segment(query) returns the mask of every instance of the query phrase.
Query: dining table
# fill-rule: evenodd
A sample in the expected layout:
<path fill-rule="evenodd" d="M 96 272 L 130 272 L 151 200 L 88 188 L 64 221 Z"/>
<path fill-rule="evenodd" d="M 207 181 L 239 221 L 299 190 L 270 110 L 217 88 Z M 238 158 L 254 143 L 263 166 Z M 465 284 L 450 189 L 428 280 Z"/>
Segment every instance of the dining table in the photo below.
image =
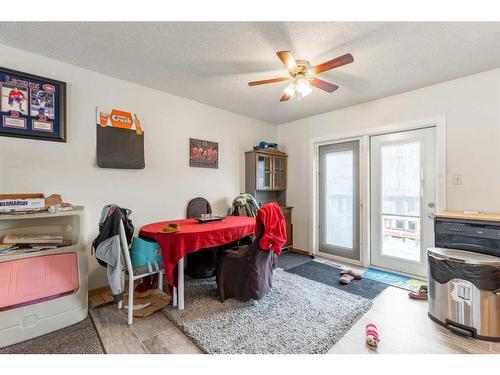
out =
<path fill-rule="evenodd" d="M 164 269 L 165 279 L 172 293 L 172 304 L 182 311 L 185 305 L 184 296 L 184 260 L 187 255 L 202 249 L 226 245 L 255 233 L 256 219 L 252 217 L 240 216 L 226 216 L 222 220 L 205 222 L 201 222 L 196 219 L 185 219 L 156 222 L 142 226 L 139 232 L 140 237 L 156 240 L 161 249 Z M 161 230 L 172 223 L 178 224 L 180 231 L 168 233 Z"/>

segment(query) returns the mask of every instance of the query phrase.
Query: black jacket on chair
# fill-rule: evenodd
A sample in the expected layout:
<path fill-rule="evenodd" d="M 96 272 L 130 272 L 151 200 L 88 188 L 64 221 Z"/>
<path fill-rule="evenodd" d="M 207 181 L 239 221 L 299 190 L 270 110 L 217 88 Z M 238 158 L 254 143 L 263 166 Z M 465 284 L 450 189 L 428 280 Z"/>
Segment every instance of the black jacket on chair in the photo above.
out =
<path fill-rule="evenodd" d="M 219 260 L 216 278 L 218 291 L 222 302 L 229 298 L 234 298 L 242 301 L 246 301 L 252 299 L 259 299 L 267 293 L 272 287 L 272 281 L 274 258 L 274 252 L 269 250 L 262 250 L 259 246 L 259 241 L 264 231 L 264 225 L 259 221 L 257 234 L 250 245 L 241 246 L 236 248 L 222 251 Z"/>

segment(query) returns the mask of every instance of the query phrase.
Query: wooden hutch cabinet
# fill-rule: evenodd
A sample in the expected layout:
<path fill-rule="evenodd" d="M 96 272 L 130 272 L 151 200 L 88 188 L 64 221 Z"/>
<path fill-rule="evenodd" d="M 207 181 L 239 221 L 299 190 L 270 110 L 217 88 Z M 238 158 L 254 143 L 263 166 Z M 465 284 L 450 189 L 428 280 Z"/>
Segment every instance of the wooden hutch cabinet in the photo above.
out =
<path fill-rule="evenodd" d="M 286 154 L 275 149 L 268 149 L 245 152 L 245 191 L 254 196 L 259 205 L 271 202 L 277 202 L 281 207 L 286 221 L 287 233 L 287 242 L 283 248 L 286 249 L 293 247 L 292 207 L 287 207 L 286 202 L 287 176 L 287 166 L 288 158 Z"/>

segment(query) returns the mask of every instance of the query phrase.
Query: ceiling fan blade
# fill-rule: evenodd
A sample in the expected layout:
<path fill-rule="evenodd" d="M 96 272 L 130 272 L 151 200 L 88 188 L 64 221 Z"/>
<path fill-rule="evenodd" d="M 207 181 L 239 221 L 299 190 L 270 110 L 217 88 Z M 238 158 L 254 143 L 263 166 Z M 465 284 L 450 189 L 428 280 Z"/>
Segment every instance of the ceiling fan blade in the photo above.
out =
<path fill-rule="evenodd" d="M 338 89 L 338 86 L 336 85 L 320 79 L 314 78 L 309 79 L 309 84 L 315 87 L 331 93 Z"/>
<path fill-rule="evenodd" d="M 292 55 L 290 51 L 278 51 L 276 54 L 285 65 L 289 71 L 295 71 L 298 67 L 295 60 Z"/>
<path fill-rule="evenodd" d="M 315 66 L 311 68 L 310 73 L 315 74 L 316 74 L 336 68 L 353 62 L 354 60 L 352 55 L 350 54 L 346 54 L 336 58 Z"/>
<path fill-rule="evenodd" d="M 280 82 L 285 81 L 289 79 L 289 77 L 279 77 L 281 78 L 276 78 L 265 80 L 256 81 L 250 82 L 248 84 L 249 86 L 253 86 L 265 84 Z"/>
<path fill-rule="evenodd" d="M 285 93 L 284 93 L 280 99 L 281 102 L 287 101 L 289 100 L 291 96 L 289 94 Z"/>

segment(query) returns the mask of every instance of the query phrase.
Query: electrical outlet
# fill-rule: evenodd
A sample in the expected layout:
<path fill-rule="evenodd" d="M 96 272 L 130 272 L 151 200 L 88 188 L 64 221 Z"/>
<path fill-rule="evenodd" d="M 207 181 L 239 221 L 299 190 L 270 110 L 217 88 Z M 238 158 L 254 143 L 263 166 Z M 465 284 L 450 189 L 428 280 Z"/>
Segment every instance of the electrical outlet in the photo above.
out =
<path fill-rule="evenodd" d="M 462 185 L 462 175 L 453 175 L 453 185 Z"/>

